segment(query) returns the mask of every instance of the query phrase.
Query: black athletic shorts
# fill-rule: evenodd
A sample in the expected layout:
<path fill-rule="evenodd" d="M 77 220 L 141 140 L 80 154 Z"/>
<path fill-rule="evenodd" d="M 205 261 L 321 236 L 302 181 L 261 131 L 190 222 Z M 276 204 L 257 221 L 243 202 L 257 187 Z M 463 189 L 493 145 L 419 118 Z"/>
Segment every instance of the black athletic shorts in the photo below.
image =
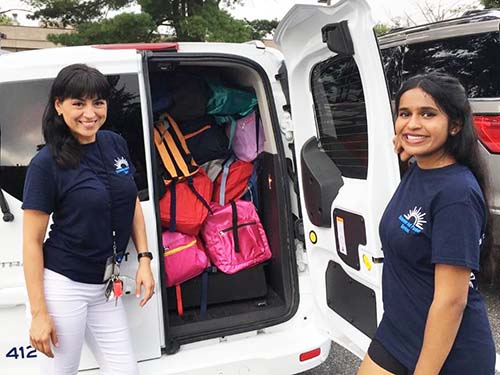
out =
<path fill-rule="evenodd" d="M 391 354 L 386 350 L 380 342 L 373 339 L 368 349 L 368 355 L 377 365 L 390 372 L 397 375 L 411 375 L 411 372 L 400 362 Z"/>

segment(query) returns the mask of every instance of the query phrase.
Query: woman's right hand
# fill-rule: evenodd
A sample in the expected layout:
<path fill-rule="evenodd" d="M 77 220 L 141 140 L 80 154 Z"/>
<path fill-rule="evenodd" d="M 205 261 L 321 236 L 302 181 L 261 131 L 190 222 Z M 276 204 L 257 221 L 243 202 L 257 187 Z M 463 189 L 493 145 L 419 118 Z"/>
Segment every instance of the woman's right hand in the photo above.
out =
<path fill-rule="evenodd" d="M 398 154 L 401 161 L 404 162 L 408 161 L 412 156 L 407 152 L 405 150 L 401 145 L 401 141 L 398 134 L 396 134 L 393 138 L 392 142 L 393 140 L 394 150 L 397 155 Z"/>
<path fill-rule="evenodd" d="M 54 356 L 51 346 L 51 342 L 55 347 L 58 347 L 58 340 L 55 327 L 52 319 L 48 313 L 40 313 L 33 315 L 32 320 L 30 331 L 30 341 L 33 348 L 51 358 L 55 357 Z"/>

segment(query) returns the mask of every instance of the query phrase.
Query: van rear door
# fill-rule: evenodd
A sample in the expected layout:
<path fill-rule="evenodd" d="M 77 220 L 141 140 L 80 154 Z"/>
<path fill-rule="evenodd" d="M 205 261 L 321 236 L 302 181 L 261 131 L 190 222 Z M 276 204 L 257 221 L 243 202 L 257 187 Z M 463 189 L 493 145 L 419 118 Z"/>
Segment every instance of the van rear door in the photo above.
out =
<path fill-rule="evenodd" d="M 313 5 L 295 5 L 281 22 L 276 32 L 275 40 L 285 56 L 290 92 L 290 100 L 298 171 L 308 263 L 321 329 L 332 339 L 361 357 L 365 351 L 382 315 L 381 277 L 383 254 L 378 234 L 378 224 L 384 209 L 399 181 L 399 165 L 392 146 L 393 123 L 387 89 L 369 7 L 365 0 L 345 0 L 333 6 Z"/>

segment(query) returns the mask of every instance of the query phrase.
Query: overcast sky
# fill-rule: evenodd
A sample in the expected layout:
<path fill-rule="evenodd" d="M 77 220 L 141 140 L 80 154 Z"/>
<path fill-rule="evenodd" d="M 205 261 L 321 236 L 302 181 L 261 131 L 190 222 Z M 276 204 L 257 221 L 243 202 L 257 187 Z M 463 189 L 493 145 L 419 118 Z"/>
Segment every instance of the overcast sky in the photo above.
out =
<path fill-rule="evenodd" d="M 455 8 L 460 5 L 475 4 L 479 4 L 479 0 L 367 0 L 371 3 L 375 18 L 380 22 L 389 23 L 391 19 L 399 17 L 405 17 L 405 13 L 409 15 L 419 23 L 424 22 L 418 10 L 417 4 L 423 5 L 426 2 L 438 6 L 449 6 Z M 275 19 L 273 18 L 281 19 L 292 6 L 294 3 L 307 3 L 312 4 L 318 2 L 315 0 L 243 0 L 243 5 L 236 7 L 229 11 L 237 18 L 244 18 L 253 19 L 260 18 Z M 26 5 L 20 0 L 0 0 L 0 11 L 16 8 L 27 9 Z M 18 20 L 23 24 L 27 24 L 36 25 L 36 22 L 29 21 L 25 18 L 26 12 L 20 11 L 16 11 L 18 14 Z"/>

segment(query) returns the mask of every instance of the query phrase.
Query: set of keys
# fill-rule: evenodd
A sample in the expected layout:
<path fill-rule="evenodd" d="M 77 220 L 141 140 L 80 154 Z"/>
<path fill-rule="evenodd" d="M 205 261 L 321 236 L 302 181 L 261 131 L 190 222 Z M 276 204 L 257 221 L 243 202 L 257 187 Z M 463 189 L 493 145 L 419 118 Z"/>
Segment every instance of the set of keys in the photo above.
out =
<path fill-rule="evenodd" d="M 107 301 L 108 301 L 113 298 L 115 298 L 115 307 L 119 299 L 117 298 L 119 298 L 123 296 L 123 281 L 118 277 L 120 276 L 112 275 L 108 281 L 107 286 L 106 284 L 105 295 Z"/>

